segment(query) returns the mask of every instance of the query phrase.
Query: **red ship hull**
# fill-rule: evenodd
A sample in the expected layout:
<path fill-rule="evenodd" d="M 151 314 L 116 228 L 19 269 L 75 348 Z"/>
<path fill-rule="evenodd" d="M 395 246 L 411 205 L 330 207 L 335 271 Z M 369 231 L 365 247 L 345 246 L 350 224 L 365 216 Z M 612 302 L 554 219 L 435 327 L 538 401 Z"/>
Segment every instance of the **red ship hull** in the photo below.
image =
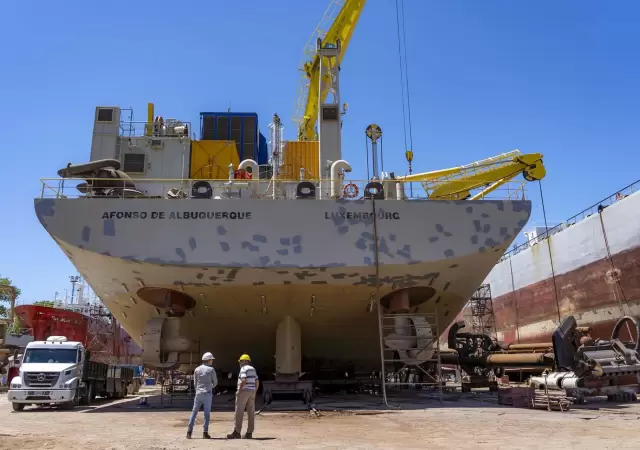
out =
<path fill-rule="evenodd" d="M 508 253 L 495 267 L 484 282 L 490 286 L 492 298 L 491 307 L 495 324 L 489 331 L 495 330 L 499 341 L 510 343 L 550 342 L 552 334 L 566 317 L 573 316 L 580 326 L 591 327 L 593 338 L 609 339 L 615 324 L 623 315 L 640 316 L 640 230 L 638 226 L 640 215 L 640 181 L 626 190 L 634 192 L 629 195 L 616 194 L 548 232 L 548 239 L 543 228 L 540 236 Z M 624 340 L 636 340 L 636 331 L 623 326 L 618 337 Z M 468 310 L 460 314 L 455 320 L 470 319 Z M 446 342 L 446 330 L 441 337 L 441 342 Z"/>
<path fill-rule="evenodd" d="M 538 238 L 511 252 L 494 268 L 485 282 L 490 284 L 498 339 L 509 343 L 549 342 L 560 321 L 569 316 L 574 316 L 579 325 L 591 327 L 593 338 L 609 339 L 614 325 L 624 315 L 640 316 L 640 203 L 640 182 L 626 189 L 631 195 L 616 194 L 569 220 L 563 225 L 550 230 L 546 239 Z M 620 338 L 635 340 L 635 330 L 630 337 L 629 332 L 624 326 Z"/>
<path fill-rule="evenodd" d="M 613 255 L 614 266 L 623 274 L 617 282 L 612 282 L 610 275 L 611 263 L 608 259 L 603 259 L 555 277 L 555 288 L 553 278 L 548 278 L 492 299 L 497 330 L 501 333 L 502 340 L 509 343 L 550 342 L 552 333 L 556 330 L 539 325 L 550 320 L 558 323 L 558 309 L 561 320 L 570 315 L 574 315 L 581 326 L 590 326 L 594 337 L 605 339 L 609 338 L 615 324 L 620 317 L 640 309 L 640 247 Z M 624 326 L 621 332 L 622 339 L 635 339 L 635 336 L 629 336 Z M 556 288 L 558 293 L 556 302 Z"/>
<path fill-rule="evenodd" d="M 141 351 L 126 332 L 120 327 L 99 318 L 89 317 L 74 311 L 35 305 L 23 305 L 15 307 L 15 313 L 20 318 L 22 326 L 31 330 L 34 340 L 45 340 L 51 336 L 65 336 L 68 340 L 81 342 L 91 353 L 91 360 L 107 362 L 136 363 L 135 359 L 140 357 Z"/>

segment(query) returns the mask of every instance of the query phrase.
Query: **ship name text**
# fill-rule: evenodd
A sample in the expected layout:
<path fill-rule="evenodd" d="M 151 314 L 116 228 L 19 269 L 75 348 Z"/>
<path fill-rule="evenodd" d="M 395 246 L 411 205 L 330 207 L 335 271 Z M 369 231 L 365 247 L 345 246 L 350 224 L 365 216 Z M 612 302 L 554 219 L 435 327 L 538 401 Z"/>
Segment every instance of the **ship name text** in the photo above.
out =
<path fill-rule="evenodd" d="M 359 213 L 353 212 L 325 212 L 325 219 L 330 220 L 338 218 L 348 220 L 372 220 L 375 214 L 376 213 L 370 212 Z M 377 218 L 384 220 L 399 220 L 400 216 L 398 212 L 383 212 L 381 211 L 377 213 Z"/>
<path fill-rule="evenodd" d="M 223 211 L 191 212 L 189 211 L 179 212 L 149 211 L 110 211 L 102 213 L 102 219 L 150 219 L 155 220 L 172 219 L 192 219 L 225 220 L 243 220 L 252 219 L 252 212 L 230 211 Z"/>

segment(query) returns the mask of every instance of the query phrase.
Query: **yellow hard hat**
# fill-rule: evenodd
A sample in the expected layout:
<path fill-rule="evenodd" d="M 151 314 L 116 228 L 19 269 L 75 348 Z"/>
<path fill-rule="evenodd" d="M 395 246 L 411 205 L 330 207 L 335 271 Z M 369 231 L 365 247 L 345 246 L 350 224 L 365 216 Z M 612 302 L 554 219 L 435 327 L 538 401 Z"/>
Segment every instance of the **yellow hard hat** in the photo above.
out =
<path fill-rule="evenodd" d="M 241 355 L 238 361 L 250 361 L 251 359 L 249 355 L 248 354 L 244 354 L 242 355 Z"/>

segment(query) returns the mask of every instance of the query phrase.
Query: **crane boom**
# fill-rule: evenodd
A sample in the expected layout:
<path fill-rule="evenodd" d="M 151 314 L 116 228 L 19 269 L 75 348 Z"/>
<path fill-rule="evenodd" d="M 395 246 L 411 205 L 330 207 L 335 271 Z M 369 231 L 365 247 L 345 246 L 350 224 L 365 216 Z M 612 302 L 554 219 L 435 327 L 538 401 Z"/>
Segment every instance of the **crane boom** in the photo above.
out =
<path fill-rule="evenodd" d="M 544 178 L 546 171 L 542 161 L 543 155 L 538 153 L 528 154 L 522 154 L 517 150 L 513 151 L 463 166 L 429 172 L 409 175 L 395 178 L 401 181 L 409 182 L 414 181 L 420 181 L 430 199 L 437 200 L 444 200 L 467 199 L 474 200 L 483 198 L 487 194 L 515 178 L 520 174 L 528 181 L 535 181 Z M 479 192 L 472 195 L 471 190 L 483 189 Z"/>
<path fill-rule="evenodd" d="M 305 52 L 301 66 L 301 78 L 299 84 L 296 117 L 294 121 L 299 123 L 298 134 L 298 140 L 316 140 L 314 127 L 317 121 L 319 102 L 324 102 L 327 92 L 322 93 L 323 98 L 319 98 L 320 68 L 320 58 L 316 50 L 315 42 L 317 38 L 322 38 L 322 46 L 333 45 L 340 39 L 341 49 L 337 63 L 339 67 L 365 3 L 367 0 L 332 0 L 320 24 L 316 29 L 309 44 L 305 48 Z M 320 30 L 323 24 L 328 22 L 332 23 L 326 33 Z M 330 64 L 329 58 L 325 58 L 324 64 Z"/>

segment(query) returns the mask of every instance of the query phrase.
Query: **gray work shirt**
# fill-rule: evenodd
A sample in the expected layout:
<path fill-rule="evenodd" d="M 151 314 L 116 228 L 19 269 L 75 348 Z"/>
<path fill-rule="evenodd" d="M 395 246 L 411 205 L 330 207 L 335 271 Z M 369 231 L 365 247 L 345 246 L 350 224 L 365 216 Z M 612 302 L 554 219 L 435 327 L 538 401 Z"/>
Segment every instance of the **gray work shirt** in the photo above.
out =
<path fill-rule="evenodd" d="M 207 365 L 203 364 L 196 368 L 194 372 L 194 383 L 196 394 L 212 394 L 214 388 L 217 386 L 218 382 L 215 370 L 212 366 Z"/>

